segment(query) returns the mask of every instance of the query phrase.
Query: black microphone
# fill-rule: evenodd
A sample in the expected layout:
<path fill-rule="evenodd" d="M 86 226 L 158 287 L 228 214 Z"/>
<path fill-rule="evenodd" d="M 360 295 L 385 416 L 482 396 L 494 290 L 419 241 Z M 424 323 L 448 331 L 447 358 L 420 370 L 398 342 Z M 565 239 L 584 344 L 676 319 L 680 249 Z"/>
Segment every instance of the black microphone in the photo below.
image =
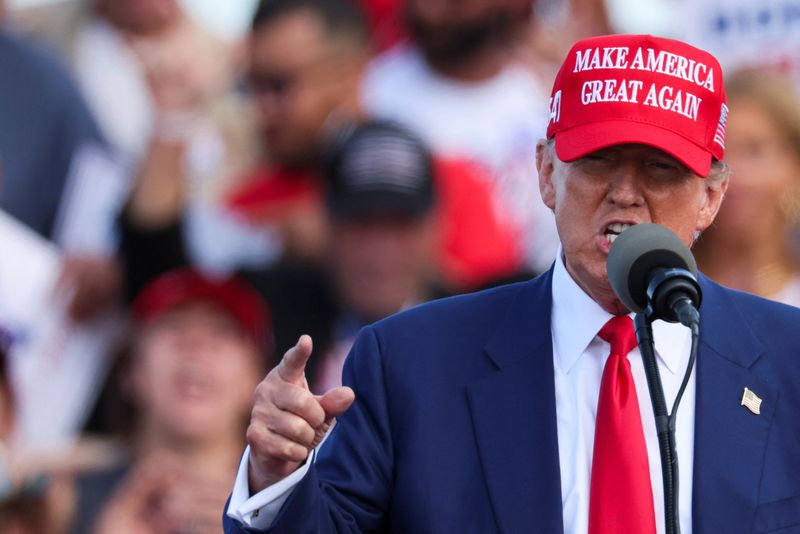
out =
<path fill-rule="evenodd" d="M 607 259 L 607 269 L 611 287 L 625 306 L 635 313 L 644 313 L 650 321 L 660 319 L 670 322 L 679 322 L 687 326 L 699 323 L 698 309 L 702 299 L 701 290 L 696 278 L 697 270 L 695 259 L 683 241 L 669 229 L 657 224 L 639 224 L 631 227 L 622 232 L 613 244 Z"/>
<path fill-rule="evenodd" d="M 697 268 L 693 255 L 679 237 L 665 227 L 654 224 L 633 225 L 621 233 L 612 246 L 607 259 L 607 271 L 612 289 L 623 304 L 636 314 L 634 322 L 653 408 L 661 458 L 664 492 L 666 534 L 680 534 L 679 493 L 679 477 L 675 435 L 677 409 L 690 377 L 697 352 L 700 319 L 698 311 L 701 301 L 701 291 L 696 278 Z M 651 323 L 657 319 L 681 323 L 690 328 L 692 337 L 689 364 L 673 404 L 671 414 L 667 409 L 655 355 Z"/>

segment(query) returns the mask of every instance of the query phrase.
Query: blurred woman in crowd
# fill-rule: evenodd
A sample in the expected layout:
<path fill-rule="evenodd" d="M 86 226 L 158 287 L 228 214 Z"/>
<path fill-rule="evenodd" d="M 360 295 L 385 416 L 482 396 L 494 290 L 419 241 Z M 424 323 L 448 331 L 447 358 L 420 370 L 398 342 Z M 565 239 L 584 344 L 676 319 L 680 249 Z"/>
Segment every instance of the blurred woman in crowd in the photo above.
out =
<path fill-rule="evenodd" d="M 187 136 L 191 142 L 202 142 L 196 135 L 213 116 L 213 106 L 229 95 L 237 66 L 234 47 L 218 38 L 195 23 L 177 0 L 82 0 L 72 23 L 71 34 L 65 37 L 74 71 L 104 134 L 113 147 L 135 167 L 146 156 L 153 136 L 166 133 L 174 137 Z"/>
<path fill-rule="evenodd" d="M 730 113 L 726 135 L 726 160 L 734 174 L 724 202 L 715 224 L 702 235 L 694 249 L 701 269 L 712 278 L 728 286 L 794 305 L 800 305 L 800 269 L 793 245 L 795 226 L 800 216 L 800 102 L 790 82 L 776 74 L 759 71 L 742 71 L 732 75 L 727 81 L 726 88 Z"/>
<path fill-rule="evenodd" d="M 219 532 L 221 515 L 243 447 L 249 405 L 254 389 L 269 363 L 264 356 L 271 354 L 267 307 L 258 295 L 238 279 L 210 280 L 188 269 L 166 273 L 144 288 L 133 304 L 136 326 L 129 352 L 120 363 L 114 388 L 123 398 L 117 409 L 108 411 L 124 432 L 129 455 L 122 463 L 80 476 L 76 485 L 77 495 L 73 532 L 104 534 L 196 533 Z"/>

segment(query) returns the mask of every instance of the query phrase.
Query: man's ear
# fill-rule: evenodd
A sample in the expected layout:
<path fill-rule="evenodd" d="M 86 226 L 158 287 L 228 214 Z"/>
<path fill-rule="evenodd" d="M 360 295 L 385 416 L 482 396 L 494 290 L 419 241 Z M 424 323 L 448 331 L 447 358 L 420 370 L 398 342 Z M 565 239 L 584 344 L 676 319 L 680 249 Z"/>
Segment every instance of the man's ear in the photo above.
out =
<path fill-rule="evenodd" d="M 721 206 L 729 184 L 730 176 L 730 172 L 726 170 L 723 176 L 709 179 L 714 179 L 718 182 L 706 184 L 706 194 L 704 202 L 699 214 L 696 230 L 701 232 L 708 228 L 714 221 Z"/>
<path fill-rule="evenodd" d="M 544 204 L 552 210 L 555 210 L 555 188 L 553 183 L 554 157 L 554 151 L 546 140 L 541 140 L 537 143 L 536 150 L 536 165 L 538 173 L 539 185 L 540 193 Z"/>

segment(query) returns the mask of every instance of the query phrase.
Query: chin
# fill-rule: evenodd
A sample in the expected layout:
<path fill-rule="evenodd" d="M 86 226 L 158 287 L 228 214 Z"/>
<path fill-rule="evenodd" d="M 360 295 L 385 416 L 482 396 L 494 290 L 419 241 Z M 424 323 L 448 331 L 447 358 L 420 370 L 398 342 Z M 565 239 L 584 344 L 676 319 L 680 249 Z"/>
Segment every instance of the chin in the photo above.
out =
<path fill-rule="evenodd" d="M 177 431 L 190 433 L 194 433 L 198 430 L 208 429 L 210 425 L 214 425 L 219 419 L 218 415 L 212 407 L 208 406 L 184 406 L 169 414 L 166 419 L 171 426 Z"/>
<path fill-rule="evenodd" d="M 211 434 L 213 434 L 219 420 L 213 417 L 207 417 L 203 418 L 188 418 L 178 421 L 173 421 L 171 428 L 172 435 L 184 442 L 202 441 Z"/>
<path fill-rule="evenodd" d="M 615 298 L 615 299 L 611 305 L 611 310 L 606 310 L 615 315 L 629 315 L 630 311 L 622 302 Z"/>

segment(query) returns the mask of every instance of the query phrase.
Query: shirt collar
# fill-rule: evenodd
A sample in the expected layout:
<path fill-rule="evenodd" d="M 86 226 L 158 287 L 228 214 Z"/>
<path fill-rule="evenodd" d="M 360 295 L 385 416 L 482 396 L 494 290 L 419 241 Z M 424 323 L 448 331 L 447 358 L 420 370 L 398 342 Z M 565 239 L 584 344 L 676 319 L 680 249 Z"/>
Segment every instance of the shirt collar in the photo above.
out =
<path fill-rule="evenodd" d="M 555 365 L 562 373 L 569 373 L 594 339 L 602 327 L 612 316 L 582 290 L 568 272 L 564 264 L 562 248 L 560 246 L 554 267 L 552 282 L 552 305 L 551 318 Z M 688 359 L 688 346 L 689 330 L 682 325 L 658 320 L 653 323 L 653 335 L 655 342 L 656 354 L 663 364 L 672 374 L 683 373 Z"/>

